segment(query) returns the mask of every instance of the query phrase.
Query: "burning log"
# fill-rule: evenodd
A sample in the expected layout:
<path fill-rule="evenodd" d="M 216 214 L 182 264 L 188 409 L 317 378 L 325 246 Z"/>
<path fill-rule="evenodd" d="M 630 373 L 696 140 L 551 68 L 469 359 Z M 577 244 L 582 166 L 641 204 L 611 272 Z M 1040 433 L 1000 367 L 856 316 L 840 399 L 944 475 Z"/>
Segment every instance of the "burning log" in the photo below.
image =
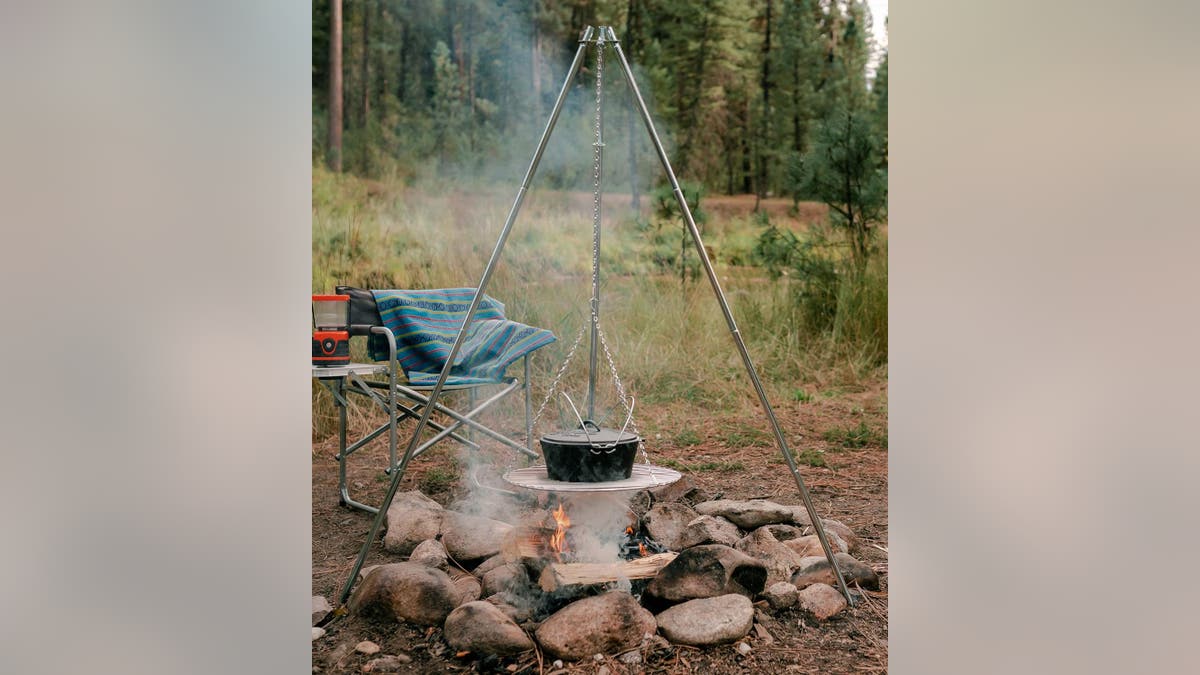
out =
<path fill-rule="evenodd" d="M 611 582 L 621 579 L 645 579 L 652 578 L 679 554 L 673 552 L 664 552 L 620 563 L 553 563 L 546 566 L 540 575 L 539 584 L 545 592 L 553 592 L 563 587 L 589 585 Z"/>
<path fill-rule="evenodd" d="M 550 548 L 550 540 L 554 533 L 554 529 L 524 526 L 515 528 L 506 535 L 501 547 L 501 552 L 507 562 L 519 562 L 523 560 L 556 559 L 556 552 Z"/>

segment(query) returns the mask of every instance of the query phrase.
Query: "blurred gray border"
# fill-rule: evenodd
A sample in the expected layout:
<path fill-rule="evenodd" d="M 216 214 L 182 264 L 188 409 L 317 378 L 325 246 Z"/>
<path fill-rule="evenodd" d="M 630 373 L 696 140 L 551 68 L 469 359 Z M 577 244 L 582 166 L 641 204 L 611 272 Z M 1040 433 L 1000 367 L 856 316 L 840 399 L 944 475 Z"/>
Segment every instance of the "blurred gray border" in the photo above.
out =
<path fill-rule="evenodd" d="M 7 3 L 0 10 L 0 57 L 4 62 L 0 178 L 6 240 L 1 249 L 6 348 L 0 500 L 5 518 L 0 624 L 0 673 L 296 673 L 310 668 L 307 592 L 310 586 L 310 387 L 302 338 L 309 329 L 311 18 L 308 2 L 200 3 Z"/>
<path fill-rule="evenodd" d="M 1195 430 L 1197 313 L 1195 166 L 1199 148 L 1194 3 L 958 3 L 896 2 L 890 16 L 890 484 L 890 667 L 897 673 L 1185 672 L 1196 670 L 1189 638 L 1198 594 L 1186 571 L 1194 557 L 1197 445 Z"/>
<path fill-rule="evenodd" d="M 46 2 L 0 8 L 4 103 L 0 189 L 6 245 L 0 248 L 6 350 L 1 495 L 5 527 L 1 672 L 301 672 L 309 663 L 304 597 L 310 574 L 309 386 L 296 336 L 307 330 L 310 250 L 310 7 L 289 2 L 143 4 Z M 895 673 L 1188 672 L 1196 590 L 1191 582 L 1197 463 L 1193 415 L 1196 375 L 1195 159 L 1199 144 L 1192 3 L 1154 3 L 1101 9 L 1096 3 L 904 3 L 890 7 L 891 114 L 890 669 Z"/>

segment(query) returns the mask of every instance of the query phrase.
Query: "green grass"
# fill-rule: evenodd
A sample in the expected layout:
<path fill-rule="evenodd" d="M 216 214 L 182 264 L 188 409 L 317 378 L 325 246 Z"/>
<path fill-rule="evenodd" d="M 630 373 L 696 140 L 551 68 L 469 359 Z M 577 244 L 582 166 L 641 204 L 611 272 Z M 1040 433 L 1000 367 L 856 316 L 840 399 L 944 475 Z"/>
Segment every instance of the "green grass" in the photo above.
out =
<path fill-rule="evenodd" d="M 725 445 L 729 447 L 759 447 L 766 446 L 771 444 L 771 436 L 766 432 L 758 428 L 746 426 L 740 426 L 723 435 L 722 439 Z"/>
<path fill-rule="evenodd" d="M 827 467 L 824 454 L 815 450 L 809 449 L 802 452 L 795 458 L 798 463 L 805 464 L 811 467 Z"/>
<path fill-rule="evenodd" d="M 441 492 L 450 488 L 458 478 L 457 473 L 452 470 L 437 466 L 431 466 L 424 474 L 420 482 L 420 490 L 426 494 Z"/>
<path fill-rule="evenodd" d="M 331 292 L 338 283 L 368 288 L 441 288 L 477 285 L 512 201 L 513 186 L 474 186 L 422 191 L 394 183 L 369 183 L 313 166 L 312 292 Z M 752 389 L 707 280 L 681 282 L 678 273 L 655 263 L 653 239 L 626 209 L 606 207 L 602 260 L 601 325 L 624 386 L 642 406 L 682 403 L 702 411 L 744 411 L 752 417 L 746 394 Z M 504 303 L 511 319 L 553 330 L 559 341 L 537 352 L 531 360 L 535 410 L 579 331 L 587 325 L 591 255 L 590 205 L 569 194 L 535 189 L 528 196 L 486 292 Z M 886 377 L 886 364 L 831 340 L 813 338 L 796 327 L 801 319 L 786 278 L 771 283 L 749 254 L 760 228 L 752 218 L 711 218 L 705 225 L 705 242 L 717 251 L 716 269 L 747 346 L 772 401 L 811 400 L 811 394 L 794 388 L 798 378 L 821 382 L 827 395 L 854 390 L 861 382 Z M 336 430 L 336 411 L 327 392 L 313 383 L 313 439 L 324 439 Z M 614 389 L 601 350 L 596 407 L 608 413 L 599 423 L 621 426 Z M 562 381 L 578 405 L 586 385 L 588 347 L 586 337 Z M 352 399 L 351 427 L 361 429 L 378 422 L 370 401 Z M 733 429 L 722 440 L 733 446 L 770 444 L 762 430 Z M 542 422 L 567 424 L 567 408 L 551 404 Z M 517 396 L 496 406 L 498 416 L 522 412 Z M 702 442 L 679 431 L 673 441 L 684 447 Z M 356 360 L 365 352 L 355 339 L 351 346 Z M 679 224 L 664 224 L 662 232 L 677 232 Z"/>
<path fill-rule="evenodd" d="M 794 401 L 801 403 L 808 403 L 814 400 L 814 397 L 803 389 L 797 389 L 793 390 L 791 397 Z"/>
<path fill-rule="evenodd" d="M 708 461 L 692 463 L 687 463 L 667 458 L 663 458 L 657 462 L 664 466 L 681 471 L 698 472 L 728 472 L 745 470 L 745 464 L 739 461 Z"/>
<path fill-rule="evenodd" d="M 703 440 L 699 434 L 693 430 L 684 428 L 685 429 L 676 434 L 673 440 L 676 445 L 685 447 L 697 445 Z"/>
<path fill-rule="evenodd" d="M 827 467 L 827 465 L 823 451 L 812 449 L 808 449 L 793 456 L 797 464 L 806 465 L 813 467 Z M 786 459 L 778 455 L 774 455 L 767 460 L 770 464 L 786 465 Z"/>
<path fill-rule="evenodd" d="M 872 444 L 887 448 L 887 435 L 878 434 L 864 423 L 866 422 L 860 421 L 857 427 L 839 428 L 829 429 L 823 433 L 823 438 L 828 442 L 840 445 L 845 448 L 862 448 Z"/>

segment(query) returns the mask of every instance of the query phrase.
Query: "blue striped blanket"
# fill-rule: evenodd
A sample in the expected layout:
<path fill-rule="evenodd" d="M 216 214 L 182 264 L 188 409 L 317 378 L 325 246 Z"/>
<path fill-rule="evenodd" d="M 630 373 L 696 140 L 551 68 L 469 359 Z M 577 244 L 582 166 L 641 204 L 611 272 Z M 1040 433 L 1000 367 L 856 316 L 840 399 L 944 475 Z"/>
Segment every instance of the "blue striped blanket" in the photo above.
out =
<path fill-rule="evenodd" d="M 396 337 L 398 360 L 411 384 L 430 385 L 436 383 L 477 289 L 471 287 L 433 290 L 372 290 L 383 323 Z M 504 315 L 504 304 L 485 294 L 451 370 L 447 384 L 495 383 L 501 381 L 508 366 L 521 357 L 556 340 L 550 331 L 507 320 Z M 388 360 L 387 345 L 372 341 L 370 356 L 377 361 Z"/>

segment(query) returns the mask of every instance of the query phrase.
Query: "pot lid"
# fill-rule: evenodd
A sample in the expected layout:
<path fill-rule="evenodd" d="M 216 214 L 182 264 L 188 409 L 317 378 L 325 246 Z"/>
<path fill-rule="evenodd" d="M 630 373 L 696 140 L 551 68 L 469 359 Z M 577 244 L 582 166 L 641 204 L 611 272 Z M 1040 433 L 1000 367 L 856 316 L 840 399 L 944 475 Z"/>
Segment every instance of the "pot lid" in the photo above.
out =
<path fill-rule="evenodd" d="M 641 439 L 635 434 L 630 432 L 623 432 L 618 429 L 589 426 L 587 433 L 582 429 L 575 429 L 555 432 L 542 436 L 542 441 L 566 445 L 575 445 L 587 447 L 593 445 L 614 445 L 619 443 L 636 442 Z"/>

